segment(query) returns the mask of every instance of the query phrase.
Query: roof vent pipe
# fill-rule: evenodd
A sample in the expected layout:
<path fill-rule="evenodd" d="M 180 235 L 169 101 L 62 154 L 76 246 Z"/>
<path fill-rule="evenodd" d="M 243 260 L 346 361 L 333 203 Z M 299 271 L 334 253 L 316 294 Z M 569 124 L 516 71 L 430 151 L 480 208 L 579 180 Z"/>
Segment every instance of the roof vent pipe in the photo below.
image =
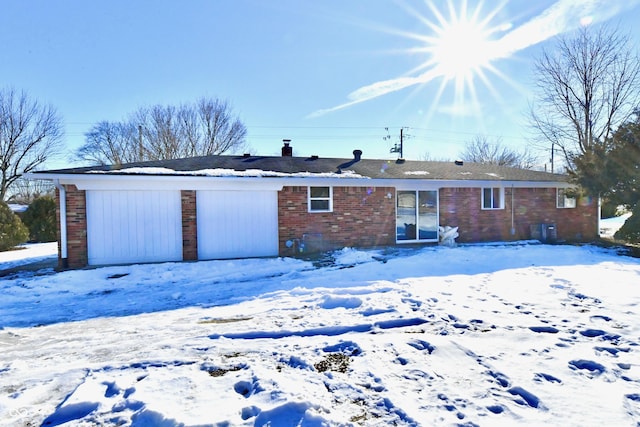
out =
<path fill-rule="evenodd" d="M 354 160 L 357 161 L 361 160 L 362 152 L 362 150 L 357 149 L 353 151 Z"/>
<path fill-rule="evenodd" d="M 289 139 L 283 139 L 283 144 L 284 144 L 281 150 L 282 157 L 292 157 L 293 153 L 293 149 L 290 145 L 291 140 Z"/>

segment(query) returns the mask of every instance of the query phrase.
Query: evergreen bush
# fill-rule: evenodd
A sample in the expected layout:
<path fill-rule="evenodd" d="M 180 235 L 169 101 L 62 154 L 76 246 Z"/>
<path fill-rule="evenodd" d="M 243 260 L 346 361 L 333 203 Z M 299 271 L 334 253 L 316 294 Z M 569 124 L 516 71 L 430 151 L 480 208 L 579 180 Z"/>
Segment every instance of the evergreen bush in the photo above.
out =
<path fill-rule="evenodd" d="M 4 202 L 0 200 L 0 251 L 5 251 L 27 241 L 29 237 L 29 232 L 27 227 L 22 222 L 18 216 L 14 214 L 9 206 Z"/>
<path fill-rule="evenodd" d="M 640 203 L 633 208 L 631 217 L 628 218 L 620 229 L 616 232 L 614 236 L 616 240 L 622 240 L 631 243 L 640 243 Z"/>
<path fill-rule="evenodd" d="M 601 210 L 601 216 L 603 219 L 618 216 L 618 204 L 614 203 L 607 199 L 603 199 L 602 201 Z"/>
<path fill-rule="evenodd" d="M 29 205 L 23 216 L 24 224 L 28 227 L 30 235 L 30 240 L 38 242 L 52 242 L 57 240 L 56 204 L 54 198 L 50 196 L 44 196 L 36 199 Z"/>

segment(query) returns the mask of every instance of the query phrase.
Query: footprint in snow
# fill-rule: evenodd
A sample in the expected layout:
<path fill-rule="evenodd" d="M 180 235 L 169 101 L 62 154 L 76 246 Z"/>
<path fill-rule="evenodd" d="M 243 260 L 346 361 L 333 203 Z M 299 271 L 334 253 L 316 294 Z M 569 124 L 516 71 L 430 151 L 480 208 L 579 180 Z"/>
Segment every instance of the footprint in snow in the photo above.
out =
<path fill-rule="evenodd" d="M 239 381 L 234 384 L 234 391 L 239 394 L 246 398 L 248 398 L 252 395 L 259 392 L 264 391 L 264 390 L 260 385 L 257 378 L 253 377 L 252 381 Z"/>
<path fill-rule="evenodd" d="M 518 386 L 509 389 L 508 392 L 517 397 L 513 400 L 517 403 L 521 405 L 527 405 L 533 408 L 540 408 L 540 402 L 539 398 L 530 392 Z"/>
<path fill-rule="evenodd" d="M 594 361 L 581 359 L 579 360 L 573 360 L 569 362 L 569 366 L 572 370 L 583 371 L 581 372 L 587 371 L 595 376 L 599 375 L 605 372 L 606 368 L 602 365 Z"/>
<path fill-rule="evenodd" d="M 629 394 L 625 395 L 624 406 L 627 411 L 627 414 L 630 415 L 633 420 L 637 420 L 640 419 L 640 393 Z"/>
<path fill-rule="evenodd" d="M 563 382 L 560 379 L 548 374 L 544 373 L 536 373 L 534 377 L 534 381 L 538 382 L 542 382 L 545 381 L 551 383 L 557 383 L 559 384 Z"/>
<path fill-rule="evenodd" d="M 417 350 L 422 351 L 427 351 L 430 355 L 437 348 L 428 342 L 421 340 L 416 339 L 409 342 L 407 344 Z"/>

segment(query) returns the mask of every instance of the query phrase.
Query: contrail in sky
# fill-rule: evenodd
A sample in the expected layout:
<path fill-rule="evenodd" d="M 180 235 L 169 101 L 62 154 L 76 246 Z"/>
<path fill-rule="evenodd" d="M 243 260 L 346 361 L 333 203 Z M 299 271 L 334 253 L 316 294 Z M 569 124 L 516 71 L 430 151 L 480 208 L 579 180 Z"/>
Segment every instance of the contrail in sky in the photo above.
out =
<path fill-rule="evenodd" d="M 573 30 L 582 25 L 606 21 L 622 11 L 638 4 L 640 0 L 560 0 L 539 15 L 505 34 L 499 39 L 486 43 L 489 50 L 488 59 L 492 60 L 507 58 L 522 50 L 565 32 Z M 443 71 L 437 68 L 437 64 L 429 70 L 416 76 L 407 76 L 380 81 L 359 88 L 348 95 L 348 102 L 330 108 L 317 110 L 306 117 L 314 118 L 358 104 L 412 86 L 429 82 L 439 77 L 444 77 Z"/>

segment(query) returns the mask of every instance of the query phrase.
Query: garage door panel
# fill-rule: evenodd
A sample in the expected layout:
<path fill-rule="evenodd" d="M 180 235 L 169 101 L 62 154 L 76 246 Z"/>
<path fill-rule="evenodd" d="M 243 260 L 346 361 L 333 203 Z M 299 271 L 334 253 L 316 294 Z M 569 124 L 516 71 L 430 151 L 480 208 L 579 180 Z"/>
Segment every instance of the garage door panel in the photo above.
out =
<path fill-rule="evenodd" d="M 197 191 L 198 253 L 200 259 L 217 259 L 268 256 L 278 255 L 277 201 L 277 192 L 273 191 Z"/>
<path fill-rule="evenodd" d="M 175 261 L 182 259 L 182 238 L 180 193 L 176 191 L 107 191 L 87 191 L 87 240 L 89 264 L 93 265 L 138 262 Z"/>

